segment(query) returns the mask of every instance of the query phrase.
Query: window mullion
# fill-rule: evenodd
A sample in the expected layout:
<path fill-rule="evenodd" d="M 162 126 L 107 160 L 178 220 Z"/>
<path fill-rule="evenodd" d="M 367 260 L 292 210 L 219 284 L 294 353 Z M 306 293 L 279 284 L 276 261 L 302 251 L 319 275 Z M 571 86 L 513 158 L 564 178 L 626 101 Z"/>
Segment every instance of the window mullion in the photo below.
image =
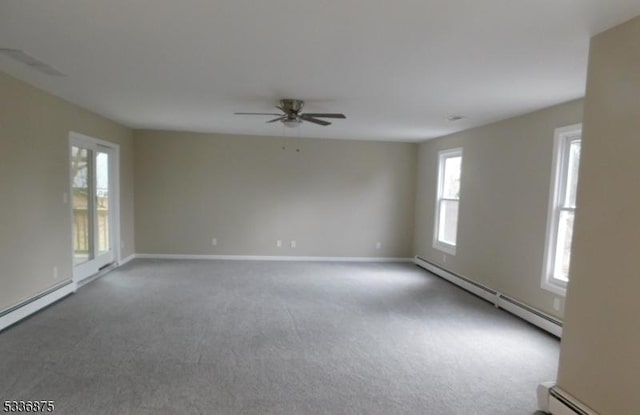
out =
<path fill-rule="evenodd" d="M 561 211 L 566 211 L 568 212 L 575 213 L 576 208 L 571 206 L 560 206 L 557 208 Z"/>

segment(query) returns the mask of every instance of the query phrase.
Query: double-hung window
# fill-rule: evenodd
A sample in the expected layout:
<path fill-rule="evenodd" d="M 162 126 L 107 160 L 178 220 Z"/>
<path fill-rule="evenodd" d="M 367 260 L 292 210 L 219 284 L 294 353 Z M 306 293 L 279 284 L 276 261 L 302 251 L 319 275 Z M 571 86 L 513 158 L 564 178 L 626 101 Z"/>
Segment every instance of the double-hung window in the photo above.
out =
<path fill-rule="evenodd" d="M 572 239 L 575 213 L 581 145 L 581 125 L 575 125 L 556 130 L 554 141 L 554 156 L 550 199 L 549 206 L 546 248 L 542 287 L 564 296 L 569 279 Z"/>
<path fill-rule="evenodd" d="M 455 256 L 456 251 L 458 220 L 458 215 L 460 199 L 460 183 L 462 163 L 462 149 L 458 148 L 439 152 L 438 157 L 439 162 L 438 185 L 437 194 L 434 238 L 433 247 Z"/>

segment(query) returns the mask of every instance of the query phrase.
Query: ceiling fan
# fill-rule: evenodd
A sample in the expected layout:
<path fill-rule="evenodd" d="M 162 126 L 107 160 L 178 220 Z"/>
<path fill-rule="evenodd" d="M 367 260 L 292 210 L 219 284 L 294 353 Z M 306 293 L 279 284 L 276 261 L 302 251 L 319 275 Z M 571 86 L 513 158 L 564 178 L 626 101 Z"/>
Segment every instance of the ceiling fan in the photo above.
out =
<path fill-rule="evenodd" d="M 319 118 L 347 119 L 345 115 L 340 113 L 301 113 L 305 101 L 293 99 L 280 99 L 280 105 L 276 106 L 283 114 L 273 113 L 258 113 L 236 112 L 235 115 L 263 115 L 276 116 L 278 117 L 266 122 L 269 123 L 273 123 L 279 121 L 288 127 L 295 127 L 304 121 L 309 122 L 323 126 L 327 126 L 332 123 Z"/>

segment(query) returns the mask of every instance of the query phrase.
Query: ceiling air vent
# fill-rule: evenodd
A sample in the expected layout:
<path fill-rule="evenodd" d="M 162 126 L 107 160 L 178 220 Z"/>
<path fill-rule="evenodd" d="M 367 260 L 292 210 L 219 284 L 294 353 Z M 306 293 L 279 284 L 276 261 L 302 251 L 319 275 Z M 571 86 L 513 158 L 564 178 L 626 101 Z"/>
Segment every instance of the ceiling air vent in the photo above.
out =
<path fill-rule="evenodd" d="M 49 65 L 28 54 L 22 50 L 18 49 L 4 48 L 0 48 L 0 54 L 10 57 L 17 61 L 18 61 L 27 65 L 33 69 L 45 74 L 52 76 L 64 77 L 68 75 L 66 75 Z"/>

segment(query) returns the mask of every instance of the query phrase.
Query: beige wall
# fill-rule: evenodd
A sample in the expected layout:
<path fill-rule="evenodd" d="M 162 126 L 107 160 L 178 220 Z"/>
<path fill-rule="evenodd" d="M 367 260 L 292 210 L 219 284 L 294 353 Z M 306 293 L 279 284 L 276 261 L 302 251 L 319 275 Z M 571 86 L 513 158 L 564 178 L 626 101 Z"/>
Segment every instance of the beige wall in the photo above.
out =
<path fill-rule="evenodd" d="M 412 252 L 416 158 L 416 144 L 287 138 L 232 136 L 173 132 L 135 131 L 134 136 L 135 145 L 136 225 L 136 249 L 138 253 L 233 255 L 357 256 L 410 257 Z M 283 248 L 276 248 L 277 239 L 283 240 Z M 297 248 L 290 248 L 290 240 L 297 241 Z M 210 240 L 218 238 L 218 246 L 213 247 Z M 376 249 L 376 242 L 382 242 L 382 249 Z"/>
<path fill-rule="evenodd" d="M 572 280 L 568 292 L 565 333 L 562 344 L 558 382 L 560 386 L 602 415 L 637 414 L 640 410 L 640 273 L 638 265 L 640 242 L 640 194 L 637 187 L 640 182 L 640 47 L 640 17 L 598 36 L 592 40 L 585 108 L 584 135 L 572 260 Z"/>
<path fill-rule="evenodd" d="M 422 257 L 553 315 L 562 318 L 563 298 L 558 312 L 553 307 L 553 301 L 557 296 L 541 288 L 541 283 L 552 161 L 554 129 L 582 122 L 582 99 L 553 107 L 523 116 L 426 142 L 420 145 L 416 213 L 415 252 Z M 463 147 L 463 160 L 457 249 L 456 256 L 446 255 L 432 247 L 438 170 L 438 150 Z"/>
<path fill-rule="evenodd" d="M 72 277 L 72 262 L 70 206 L 63 203 L 63 192 L 69 192 L 68 133 L 74 131 L 120 144 L 121 156 L 121 206 L 122 238 L 125 243 L 124 256 L 133 252 L 133 162 L 131 132 L 127 129 L 0 72 L 0 307 L 1 311 Z M 59 275 L 57 281 L 53 277 L 53 266 L 58 267 Z"/>

